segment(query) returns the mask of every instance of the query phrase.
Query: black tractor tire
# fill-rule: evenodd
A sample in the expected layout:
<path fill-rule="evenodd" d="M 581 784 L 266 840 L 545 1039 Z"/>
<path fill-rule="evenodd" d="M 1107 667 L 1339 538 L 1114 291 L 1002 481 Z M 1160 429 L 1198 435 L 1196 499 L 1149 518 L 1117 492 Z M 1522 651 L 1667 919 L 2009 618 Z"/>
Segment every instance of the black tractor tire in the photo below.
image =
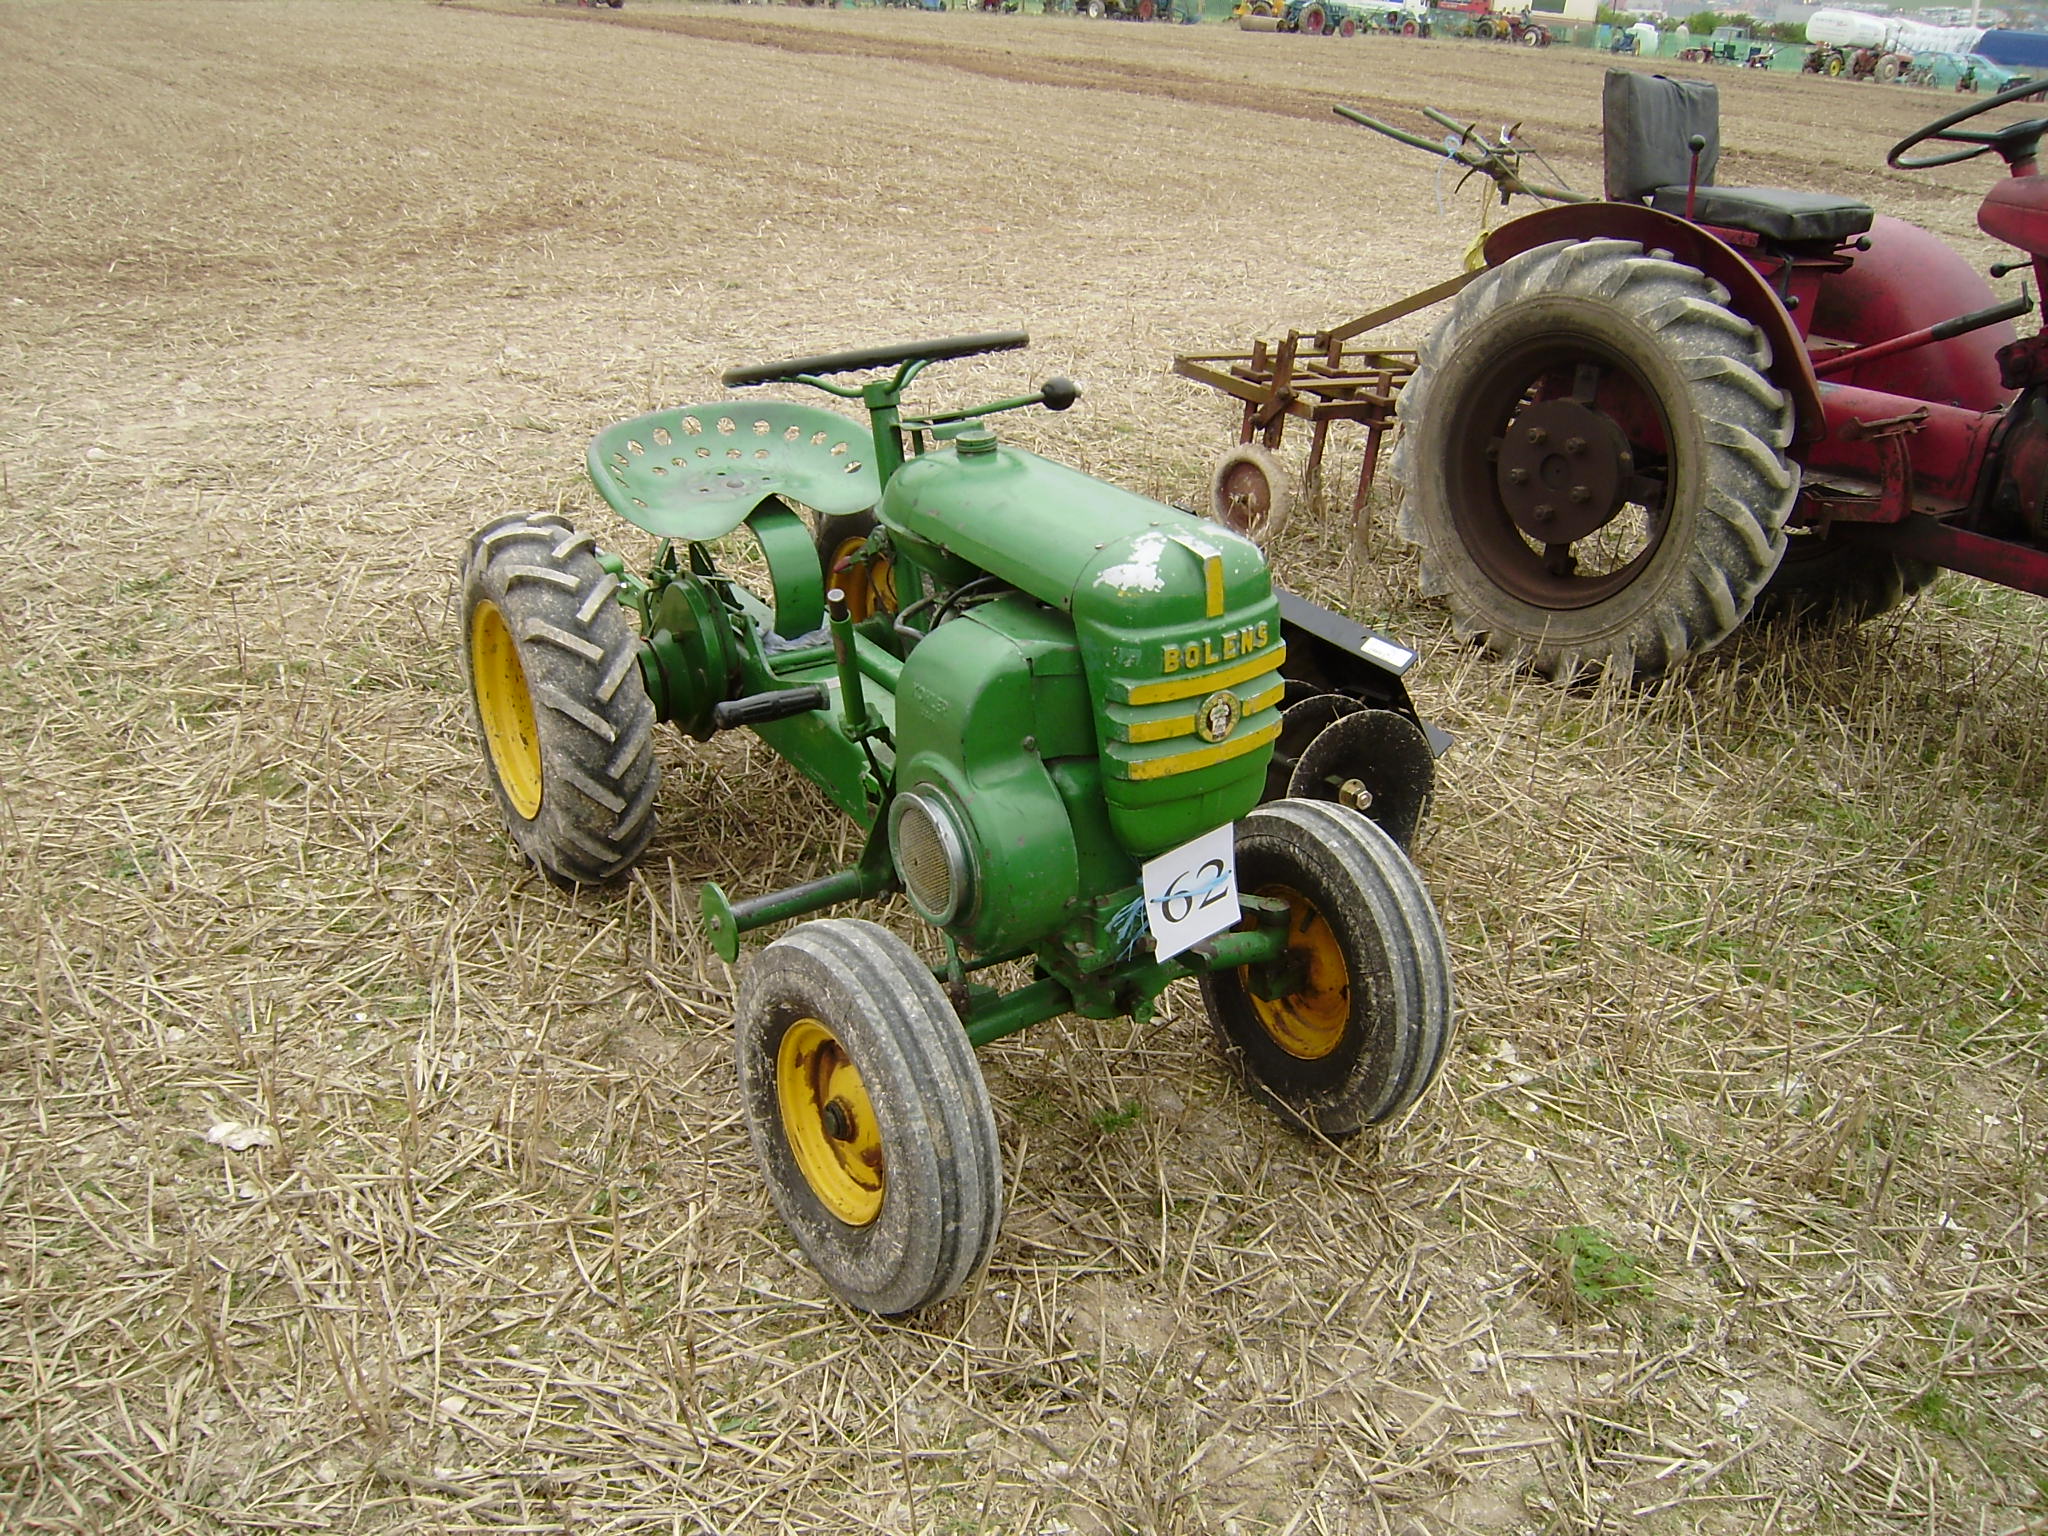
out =
<path fill-rule="evenodd" d="M 1755 612 L 1760 621 L 1825 625 L 1856 623 L 1880 617 L 1931 585 L 1941 569 L 1928 562 L 1822 534 L 1795 530 L 1788 537 L 1786 553 L 1758 599 Z"/>
<path fill-rule="evenodd" d="M 994 1116 L 972 1047 L 931 972 L 900 938 L 869 922 L 831 918 L 804 923 L 760 951 L 741 985 L 735 1029 L 738 1076 L 748 1133 L 777 1211 L 832 1290 L 851 1306 L 883 1315 L 904 1314 L 951 1296 L 983 1265 L 993 1246 L 1001 1221 L 1001 1156 Z"/>
<path fill-rule="evenodd" d="M 850 616 L 857 622 L 879 613 L 895 613 L 901 604 L 895 584 L 896 570 L 893 558 L 885 551 L 858 563 L 852 558 L 861 553 L 876 528 L 878 520 L 872 510 L 824 517 L 818 528 L 815 543 L 827 592 L 836 586 L 845 593 Z"/>
<path fill-rule="evenodd" d="M 1359 813 L 1327 802 L 1286 799 L 1260 805 L 1239 823 L 1236 841 L 1239 891 L 1285 899 L 1290 907 L 1288 957 L 1270 966 L 1207 973 L 1200 982 L 1207 1011 L 1226 1059 L 1247 1088 L 1295 1128 L 1336 1139 L 1391 1119 L 1413 1104 L 1434 1080 L 1449 1044 L 1453 1002 L 1447 946 L 1436 914 L 1415 867 L 1387 834 Z M 1264 998 L 1276 985 L 1294 990 Z"/>
<path fill-rule="evenodd" d="M 463 654 L 474 720 L 494 795 L 517 847 L 542 872 L 563 885 L 602 883 L 619 875 L 640 856 L 653 832 L 660 773 L 653 743 L 654 711 L 639 670 L 637 635 L 616 599 L 619 580 L 600 566 L 593 542 L 556 515 L 504 517 L 481 530 L 473 540 L 459 580 Z"/>
<path fill-rule="evenodd" d="M 1322 36 L 1331 33 L 1331 28 L 1328 12 L 1319 4 L 1310 4 L 1301 11 L 1296 29 L 1303 34 L 1313 36 Z"/>
<path fill-rule="evenodd" d="M 1471 282 L 1421 351 L 1421 361 L 1397 401 L 1401 430 L 1390 468 L 1403 493 L 1397 531 L 1420 549 L 1423 592 L 1446 599 L 1459 633 L 1548 677 L 1603 670 L 1626 677 L 1653 675 L 1723 639 L 1745 619 L 1780 559 L 1799 477 L 1789 455 L 1795 412 L 1767 375 L 1768 345 L 1758 328 L 1728 307 L 1726 291 L 1700 272 L 1629 241 L 1592 239 L 1535 247 Z"/>

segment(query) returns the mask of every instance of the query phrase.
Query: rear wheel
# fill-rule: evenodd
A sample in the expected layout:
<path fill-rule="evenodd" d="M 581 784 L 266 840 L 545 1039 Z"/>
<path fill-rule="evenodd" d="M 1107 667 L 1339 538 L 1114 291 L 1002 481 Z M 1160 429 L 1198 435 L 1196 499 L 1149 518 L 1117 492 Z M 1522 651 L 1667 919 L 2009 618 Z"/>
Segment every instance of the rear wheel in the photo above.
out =
<path fill-rule="evenodd" d="M 735 1030 L 738 1077 L 749 1136 L 777 1210 L 830 1287 L 850 1305 L 887 1316 L 908 1312 L 950 1296 L 982 1265 L 994 1245 L 1001 1214 L 1001 1159 L 994 1116 L 971 1045 L 931 973 L 901 939 L 869 922 L 823 918 L 803 924 L 760 951 L 741 986 Z"/>
<path fill-rule="evenodd" d="M 555 516 L 513 516 L 486 526 L 474 539 L 461 576 L 463 655 L 479 735 L 492 788 L 516 845 L 543 872 L 563 884 L 600 882 L 619 874 L 640 855 L 652 833 L 659 771 L 652 744 L 654 713 L 639 671 L 637 637 L 615 598 L 619 581 L 599 565 L 592 540 Z"/>
<path fill-rule="evenodd" d="M 1758 599 L 1757 616 L 1775 621 L 1825 624 L 1860 622 L 1883 615 L 1932 584 L 1940 568 L 1925 561 L 1810 531 L 1795 530 L 1789 535 L 1784 557 Z"/>
<path fill-rule="evenodd" d="M 1205 1004 L 1225 1055 L 1247 1087 L 1295 1127 L 1335 1138 L 1384 1122 L 1410 1106 L 1435 1078 L 1450 1036 L 1452 997 L 1447 947 L 1435 912 L 1416 870 L 1386 833 L 1355 812 L 1323 802 L 1283 800 L 1259 806 L 1238 825 L 1237 850 L 1239 890 L 1286 902 L 1288 941 L 1286 954 L 1272 963 L 1207 974 L 1201 983 Z"/>
<path fill-rule="evenodd" d="M 1424 592 L 1446 598 L 1459 632 L 1548 676 L 1589 669 L 1648 676 L 1720 641 L 1746 617 L 1781 555 L 1798 476 L 1787 455 L 1795 420 L 1789 403 L 1767 376 L 1768 345 L 1756 327 L 1726 307 L 1724 291 L 1697 270 L 1614 239 L 1539 246 L 1500 265 L 1469 285 L 1430 339 L 1397 405 L 1403 428 L 1391 468 L 1405 490 L 1398 531 L 1420 549 Z"/>
<path fill-rule="evenodd" d="M 886 547 L 869 545 L 878 522 L 872 511 L 826 517 L 821 523 L 815 541 L 827 590 L 836 586 L 845 594 L 850 615 L 857 622 L 878 613 L 895 613 L 899 607 L 894 560 Z"/>

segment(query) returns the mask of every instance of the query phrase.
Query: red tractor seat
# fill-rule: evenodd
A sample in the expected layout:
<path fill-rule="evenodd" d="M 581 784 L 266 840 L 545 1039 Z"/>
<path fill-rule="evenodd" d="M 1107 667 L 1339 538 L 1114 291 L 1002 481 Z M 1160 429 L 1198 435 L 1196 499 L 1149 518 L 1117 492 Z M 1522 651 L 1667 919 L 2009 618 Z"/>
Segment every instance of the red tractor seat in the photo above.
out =
<path fill-rule="evenodd" d="M 1875 215 L 1867 203 L 1830 194 L 1767 188 L 1719 187 L 1713 184 L 1719 156 L 1717 89 L 1711 82 L 1679 79 L 1627 69 L 1609 69 L 1603 89 L 1605 192 L 1609 200 L 1638 203 L 1648 200 L 1657 210 L 1684 217 L 1692 172 L 1691 139 L 1702 138 L 1693 216 L 1698 222 L 1746 231 L 1773 242 L 1838 244 L 1870 230 Z"/>
<path fill-rule="evenodd" d="M 1697 188 L 1692 216 L 1699 223 L 1743 230 L 1782 244 L 1817 242 L 1833 246 L 1870 231 L 1875 216 L 1869 204 L 1831 194 L 1772 188 L 1701 186 Z M 1682 217 L 1687 215 L 1687 187 L 1686 183 L 1656 187 L 1650 198 L 1652 208 Z"/>

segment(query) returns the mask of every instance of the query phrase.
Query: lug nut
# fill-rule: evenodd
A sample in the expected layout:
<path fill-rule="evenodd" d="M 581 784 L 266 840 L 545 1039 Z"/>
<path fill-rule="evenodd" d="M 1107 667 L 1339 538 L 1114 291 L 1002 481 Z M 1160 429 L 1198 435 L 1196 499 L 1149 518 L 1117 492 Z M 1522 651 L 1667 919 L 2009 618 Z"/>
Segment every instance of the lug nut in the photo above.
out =
<path fill-rule="evenodd" d="M 1591 498 L 1591 494 L 1588 488 L 1582 485 L 1576 485 L 1570 488 L 1569 497 L 1575 503 L 1582 504 L 1588 502 Z"/>
<path fill-rule="evenodd" d="M 1547 522 L 1553 517 L 1555 509 L 1551 503 L 1536 504 L 1532 509 L 1532 515 L 1534 520 L 1540 523 Z"/>
<path fill-rule="evenodd" d="M 1508 477 L 1511 483 L 1518 484 L 1525 484 L 1529 479 L 1529 472 L 1525 467 L 1511 467 L 1508 472 Z"/>
<path fill-rule="evenodd" d="M 1584 454 L 1587 444 L 1583 438 L 1573 437 L 1567 440 L 1564 446 L 1566 454 L 1575 456 Z"/>
<path fill-rule="evenodd" d="M 1527 430 L 1527 440 L 1530 444 L 1540 446 L 1547 442 L 1548 438 L 1547 430 L 1541 427 L 1532 427 Z"/>

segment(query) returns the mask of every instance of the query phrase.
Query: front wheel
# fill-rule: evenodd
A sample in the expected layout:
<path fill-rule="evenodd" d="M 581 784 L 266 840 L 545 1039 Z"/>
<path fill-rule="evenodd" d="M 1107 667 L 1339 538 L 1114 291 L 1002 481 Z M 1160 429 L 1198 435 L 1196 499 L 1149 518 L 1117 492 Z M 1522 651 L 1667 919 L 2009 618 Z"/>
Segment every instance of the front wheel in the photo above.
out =
<path fill-rule="evenodd" d="M 598 883 L 620 874 L 639 856 L 652 834 L 659 770 L 651 739 L 655 715 L 639 670 L 637 637 L 615 597 L 620 584 L 597 560 L 593 542 L 553 514 L 502 518 L 476 534 L 462 572 L 460 590 L 464 665 L 492 791 L 518 848 L 543 872 L 562 884 Z"/>
<path fill-rule="evenodd" d="M 1420 548 L 1424 593 L 1446 598 L 1459 633 L 1549 676 L 1599 669 L 1626 676 L 1655 674 L 1726 637 L 1747 615 L 1782 554 L 1798 473 L 1788 457 L 1794 411 L 1767 374 L 1769 347 L 1756 326 L 1727 308 L 1725 291 L 1697 270 L 1616 239 L 1539 246 L 1500 265 L 1469 285 L 1430 338 L 1397 404 L 1402 429 L 1391 467 L 1404 492 L 1398 532 Z"/>
<path fill-rule="evenodd" d="M 739 1084 L 750 1139 L 778 1213 L 831 1288 L 848 1304 L 884 1316 L 908 1312 L 951 1296 L 984 1262 L 993 1247 L 1001 1216 L 1001 1159 L 994 1116 L 972 1047 L 932 974 L 902 940 L 870 922 L 830 918 L 804 923 L 760 952 L 742 984 L 734 1032 Z"/>
<path fill-rule="evenodd" d="M 1281 800 L 1259 806 L 1239 824 L 1236 847 L 1240 891 L 1281 900 L 1287 906 L 1287 950 L 1272 963 L 1207 974 L 1200 986 L 1223 1053 L 1247 1087 L 1296 1127 L 1336 1139 L 1387 1121 L 1414 1103 L 1438 1073 L 1451 1034 L 1452 996 L 1447 947 L 1436 914 L 1417 872 L 1391 838 L 1358 813 L 1321 801 Z"/>

